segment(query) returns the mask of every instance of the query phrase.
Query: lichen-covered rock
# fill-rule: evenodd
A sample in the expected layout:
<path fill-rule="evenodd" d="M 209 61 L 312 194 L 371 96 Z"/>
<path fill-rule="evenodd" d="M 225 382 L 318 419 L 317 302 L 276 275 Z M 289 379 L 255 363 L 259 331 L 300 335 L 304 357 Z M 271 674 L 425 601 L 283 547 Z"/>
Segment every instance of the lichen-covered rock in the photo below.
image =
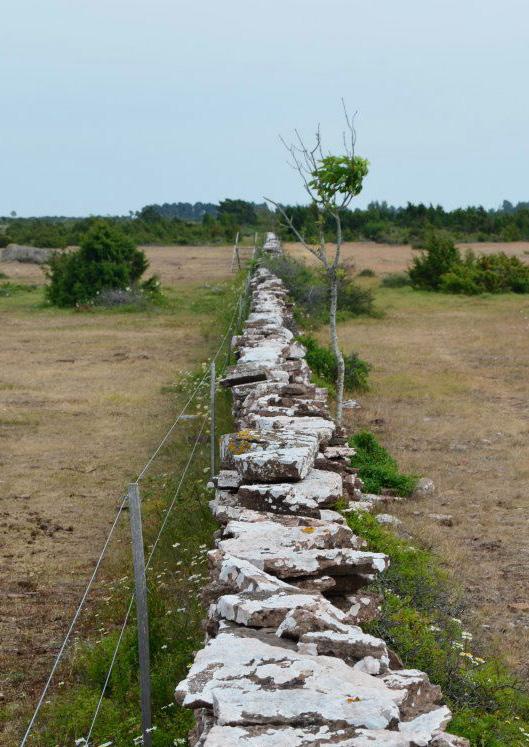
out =
<path fill-rule="evenodd" d="M 306 477 L 312 466 L 319 442 L 315 436 L 307 435 L 298 435 L 268 440 L 265 444 L 254 445 L 246 452 L 233 454 L 233 464 L 245 482 L 256 482 L 269 483 L 287 481 L 299 481 Z"/>
<path fill-rule="evenodd" d="M 341 459 L 345 460 L 350 458 L 356 454 L 356 450 L 353 448 L 346 445 L 342 446 L 328 446 L 323 449 L 323 454 L 325 458 L 330 460 Z"/>
<path fill-rule="evenodd" d="M 365 733 L 378 736 L 380 732 L 373 732 L 369 730 L 345 729 L 331 729 L 327 726 L 280 727 L 276 726 L 220 726 L 216 725 L 204 736 L 204 740 L 197 743 L 196 747 L 233 747 L 237 745 L 241 747 L 334 747 L 376 747 L 377 743 L 381 747 L 411 747 L 411 742 L 407 738 L 394 732 L 382 732 L 383 736 L 376 743 L 373 739 L 363 742 Z"/>
<path fill-rule="evenodd" d="M 223 387 L 230 387 L 250 382 L 255 382 L 267 380 L 267 373 L 265 369 L 257 365 L 245 365 L 245 366 L 238 364 L 239 365 L 229 368 L 220 383 Z"/>
<path fill-rule="evenodd" d="M 305 656 L 279 645 L 274 646 L 256 637 L 222 631 L 198 653 L 186 679 L 179 684 L 176 690 L 177 700 L 185 706 L 195 708 L 211 708 L 219 725 L 271 724 L 296 726 L 307 725 L 325 725 L 338 728 L 350 726 L 382 730 L 399 719 L 398 706 L 405 694 L 389 688 L 379 679 L 353 669 L 339 659 L 323 656 Z"/>
<path fill-rule="evenodd" d="M 417 484 L 413 493 L 413 497 L 418 498 L 425 498 L 431 496 L 435 491 L 435 486 L 433 480 L 430 478 L 422 478 L 418 480 Z"/>
<path fill-rule="evenodd" d="M 218 488 L 222 490 L 237 490 L 241 483 L 241 479 L 238 472 L 235 470 L 221 470 L 218 475 L 216 480 Z"/>
<path fill-rule="evenodd" d="M 218 617 L 249 627 L 277 627 L 281 625 L 288 613 L 294 610 L 306 608 L 317 614 L 317 610 L 321 608 L 321 614 L 332 616 L 332 605 L 325 599 L 314 594 L 304 593 L 300 590 L 281 589 L 275 593 L 247 592 L 221 596 L 216 605 L 216 612 Z M 340 614 L 338 609 L 335 614 Z"/>
<path fill-rule="evenodd" d="M 362 632 L 361 628 L 354 626 L 348 626 L 346 632 L 339 632 L 334 630 L 312 631 L 305 633 L 300 639 L 300 644 L 312 644 L 316 653 L 319 654 L 335 656 L 349 662 L 353 662 L 368 656 L 378 659 L 383 659 L 389 664 L 386 645 L 382 640 Z"/>
<path fill-rule="evenodd" d="M 377 594 L 364 592 L 353 595 L 348 595 L 344 597 L 344 602 L 348 605 L 343 607 L 348 621 L 354 624 L 360 625 L 378 619 L 380 615 L 382 601 L 382 597 Z"/>
<path fill-rule="evenodd" d="M 246 484 L 240 487 L 238 495 L 241 505 L 253 508 L 288 513 L 301 513 L 307 515 L 318 515 L 320 508 L 334 504 L 342 496 L 342 480 L 338 474 L 311 469 L 305 478 L 297 483 L 255 484 Z"/>
<path fill-rule="evenodd" d="M 281 433 L 304 434 L 316 434 L 320 443 L 327 443 L 332 437 L 335 427 L 333 421 L 327 419 L 316 417 L 290 417 L 286 416 L 264 417 L 255 414 L 250 421 L 252 427 L 261 432 L 266 434 Z"/>
<path fill-rule="evenodd" d="M 401 718 L 408 720 L 426 712 L 431 711 L 435 706 L 440 704 L 442 699 L 442 695 L 440 687 L 432 684 L 426 674 L 418 670 L 408 670 L 405 669 L 388 672 L 383 678 L 387 686 L 393 689 L 405 689 L 407 692 L 407 696 L 400 706 L 401 712 Z"/>
<path fill-rule="evenodd" d="M 428 745 L 433 738 L 441 732 L 451 719 L 451 712 L 447 706 L 443 706 L 427 712 L 407 721 L 401 721 L 398 727 L 400 732 L 410 736 L 419 745 Z"/>
<path fill-rule="evenodd" d="M 430 743 L 430 747 L 470 747 L 470 742 L 466 739 L 458 736 L 443 732 L 441 732 L 432 739 Z"/>
<path fill-rule="evenodd" d="M 364 543 L 345 526 L 331 524 L 321 527 L 288 527 L 272 521 L 248 523 L 235 521 L 227 524 L 219 548 L 231 555 L 245 559 L 266 571 L 281 578 L 306 577 L 324 575 L 344 575 L 382 572 L 388 566 L 388 557 L 380 553 L 365 552 L 355 549 Z"/>

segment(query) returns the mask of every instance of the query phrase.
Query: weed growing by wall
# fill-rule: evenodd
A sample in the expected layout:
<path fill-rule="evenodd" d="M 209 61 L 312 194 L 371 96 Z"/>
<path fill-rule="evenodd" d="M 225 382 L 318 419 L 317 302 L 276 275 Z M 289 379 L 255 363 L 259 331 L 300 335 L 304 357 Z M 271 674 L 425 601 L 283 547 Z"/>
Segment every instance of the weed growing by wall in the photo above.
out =
<path fill-rule="evenodd" d="M 367 513 L 354 512 L 346 515 L 348 524 L 353 531 L 366 539 L 370 550 L 387 553 L 391 561 L 389 569 L 379 576 L 370 589 L 383 596 L 381 617 L 366 628 L 369 632 L 386 640 L 402 659 L 405 667 L 417 668 L 426 671 L 434 683 L 440 685 L 454 715 L 450 725 L 451 732 L 468 738 L 474 747 L 520 747 L 529 743 L 529 695 L 501 661 L 476 648 L 471 633 L 464 628 L 460 618 L 463 606 L 461 592 L 442 569 L 436 556 L 428 550 L 413 546 L 379 525 L 374 517 Z"/>
<path fill-rule="evenodd" d="M 413 492 L 417 482 L 416 476 L 400 472 L 397 462 L 369 431 L 362 431 L 350 437 L 349 444 L 356 449 L 356 455 L 351 458 L 351 465 L 359 469 L 359 475 L 364 482 L 365 492 L 378 494 L 385 490 L 390 491 L 395 495 L 408 496 Z"/>

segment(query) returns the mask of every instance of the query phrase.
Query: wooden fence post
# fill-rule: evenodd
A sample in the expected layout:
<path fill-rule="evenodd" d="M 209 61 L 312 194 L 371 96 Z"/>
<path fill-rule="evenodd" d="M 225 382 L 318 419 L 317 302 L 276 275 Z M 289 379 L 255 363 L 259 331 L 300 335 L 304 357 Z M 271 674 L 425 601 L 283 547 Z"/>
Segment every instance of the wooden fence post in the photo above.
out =
<path fill-rule="evenodd" d="M 215 474 L 215 460 L 216 438 L 216 411 L 216 369 L 215 362 L 212 360 L 210 368 L 210 451 L 210 478 L 212 479 Z"/>
<path fill-rule="evenodd" d="M 151 730 L 152 726 L 151 703 L 149 636 L 147 593 L 142 527 L 139 483 L 131 483 L 128 488 L 128 502 L 131 526 L 132 544 L 135 586 L 135 597 L 137 616 L 137 625 L 140 677 L 140 691 L 143 743 L 144 747 L 152 747 Z"/>

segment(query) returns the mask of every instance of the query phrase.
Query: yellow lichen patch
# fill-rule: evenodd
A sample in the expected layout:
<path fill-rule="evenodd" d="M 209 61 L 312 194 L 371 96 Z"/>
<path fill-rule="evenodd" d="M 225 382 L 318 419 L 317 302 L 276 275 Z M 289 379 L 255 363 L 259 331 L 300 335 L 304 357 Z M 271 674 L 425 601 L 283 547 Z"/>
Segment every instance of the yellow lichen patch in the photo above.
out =
<path fill-rule="evenodd" d="M 242 439 L 241 441 L 230 441 L 228 448 L 231 453 L 235 455 L 238 455 L 246 453 L 251 450 L 251 443 Z"/>
<path fill-rule="evenodd" d="M 361 699 L 359 697 L 355 696 L 351 696 L 346 699 L 348 703 L 350 703 L 359 702 Z"/>
<path fill-rule="evenodd" d="M 242 429 L 237 433 L 237 437 L 240 439 L 245 440 L 251 439 L 255 437 L 254 433 L 248 429 Z"/>
<path fill-rule="evenodd" d="M 315 528 L 314 527 L 306 526 L 308 527 L 303 527 L 302 530 L 305 533 L 310 534 L 315 532 Z"/>

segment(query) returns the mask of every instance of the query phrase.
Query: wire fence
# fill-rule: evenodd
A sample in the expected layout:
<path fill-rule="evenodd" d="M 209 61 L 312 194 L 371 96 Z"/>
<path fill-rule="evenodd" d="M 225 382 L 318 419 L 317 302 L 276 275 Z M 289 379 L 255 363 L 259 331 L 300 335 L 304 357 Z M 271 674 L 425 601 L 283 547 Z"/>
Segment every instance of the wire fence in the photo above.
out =
<path fill-rule="evenodd" d="M 55 658 L 30 720 L 20 743 L 20 747 L 25 747 L 32 733 L 56 673 L 63 658 L 97 576 L 127 504 L 127 496 L 120 497 L 120 503 L 91 575 L 82 594 L 65 636 Z M 138 473 L 136 483 L 144 479 L 152 465 L 168 443 L 202 389 L 209 381 L 210 371 L 207 365 L 203 374 L 193 388 L 181 410 L 149 458 Z M 76 740 L 76 746 L 89 745 L 104 699 L 130 617 L 135 600 L 132 593 L 111 658 L 99 699 L 94 710 L 86 736 Z M 161 537 L 166 527 L 194 458 L 208 419 L 208 415 L 204 415 L 179 481 L 165 514 L 145 564 L 146 571 L 150 567 Z M 220 373 L 229 361 L 230 345 L 225 344 L 240 324 L 248 294 L 251 266 L 234 307 L 226 329 L 217 348 L 209 362 L 216 363 L 226 345 L 227 353 L 224 363 L 220 368 Z"/>

